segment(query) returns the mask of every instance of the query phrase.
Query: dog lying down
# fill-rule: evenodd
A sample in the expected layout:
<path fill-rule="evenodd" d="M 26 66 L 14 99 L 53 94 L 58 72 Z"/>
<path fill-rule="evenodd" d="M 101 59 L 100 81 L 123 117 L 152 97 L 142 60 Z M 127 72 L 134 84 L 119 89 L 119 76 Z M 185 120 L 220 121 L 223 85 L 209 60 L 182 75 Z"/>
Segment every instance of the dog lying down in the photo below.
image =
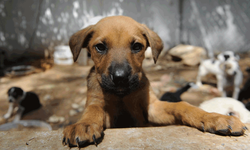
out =
<path fill-rule="evenodd" d="M 202 103 L 201 103 L 199 107 L 204 110 L 208 112 L 213 112 L 225 115 L 234 116 L 238 117 L 243 123 L 250 123 L 250 112 L 246 109 L 245 105 L 241 102 L 232 98 L 224 97 L 217 97 L 219 98 L 214 98 L 210 100 L 205 101 Z"/>
<path fill-rule="evenodd" d="M 69 43 L 75 61 L 76 61 L 82 48 L 86 48 L 91 55 L 94 65 L 91 69 L 87 78 L 87 100 L 83 114 L 79 121 L 74 124 L 67 126 L 63 132 L 62 144 L 71 147 L 75 146 L 82 147 L 91 144 L 96 144 L 100 143 L 104 136 L 104 130 L 108 128 L 140 127 L 153 126 L 160 126 L 178 124 L 194 127 L 200 130 L 218 134 L 239 136 L 244 134 L 246 127 L 236 116 L 228 116 L 215 113 L 209 113 L 202 110 L 185 102 L 172 103 L 159 100 L 154 93 L 146 76 L 142 68 L 142 63 L 145 57 L 145 52 L 148 47 L 151 47 L 154 62 L 156 62 L 159 55 L 163 48 L 163 43 L 158 35 L 146 26 L 137 22 L 130 17 L 122 16 L 113 16 L 104 18 L 94 25 L 89 26 L 77 32 L 71 36 Z"/>
<path fill-rule="evenodd" d="M 26 92 L 21 89 L 22 88 L 16 87 L 12 87 L 8 90 L 8 94 L 9 106 L 8 111 L 4 116 L 5 119 L 9 119 L 14 111 L 14 108 L 16 105 L 18 109 L 17 110 L 14 120 L 14 122 L 16 122 L 20 120 L 22 116 L 32 111 L 39 109 L 42 105 L 41 105 L 38 97 L 35 93 L 31 92 Z"/>

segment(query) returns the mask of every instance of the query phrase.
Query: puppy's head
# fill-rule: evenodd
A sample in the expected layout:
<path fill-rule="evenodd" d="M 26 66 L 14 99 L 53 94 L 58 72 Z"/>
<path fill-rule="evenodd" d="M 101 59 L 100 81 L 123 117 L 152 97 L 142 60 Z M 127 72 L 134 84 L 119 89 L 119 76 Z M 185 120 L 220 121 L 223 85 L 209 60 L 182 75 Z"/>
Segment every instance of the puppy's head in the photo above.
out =
<path fill-rule="evenodd" d="M 18 101 L 18 99 L 20 99 L 23 95 L 24 92 L 21 88 L 17 87 L 12 87 L 8 90 L 7 95 L 8 93 L 9 102 L 14 103 Z"/>
<path fill-rule="evenodd" d="M 238 61 L 239 61 L 240 58 L 239 55 L 238 55 L 232 51 L 226 51 L 221 53 L 216 57 L 219 59 L 219 60 L 224 62 L 225 61 L 231 60 Z"/>
<path fill-rule="evenodd" d="M 144 58 L 144 54 L 147 47 L 151 47 L 154 60 L 156 62 L 158 57 L 160 53 L 163 48 L 162 42 L 158 35 L 149 29 L 144 25 L 137 22 L 131 18 L 123 16 L 115 16 L 111 17 L 108 17 L 101 20 L 95 25 L 90 26 L 84 29 L 79 31 L 71 36 L 69 44 L 75 60 L 76 61 L 80 52 L 82 48 L 86 48 L 91 55 L 91 57 L 95 64 L 95 69 L 97 76 L 98 81 L 104 89 L 118 95 L 124 95 L 135 89 L 138 86 L 142 76 L 142 62 Z"/>

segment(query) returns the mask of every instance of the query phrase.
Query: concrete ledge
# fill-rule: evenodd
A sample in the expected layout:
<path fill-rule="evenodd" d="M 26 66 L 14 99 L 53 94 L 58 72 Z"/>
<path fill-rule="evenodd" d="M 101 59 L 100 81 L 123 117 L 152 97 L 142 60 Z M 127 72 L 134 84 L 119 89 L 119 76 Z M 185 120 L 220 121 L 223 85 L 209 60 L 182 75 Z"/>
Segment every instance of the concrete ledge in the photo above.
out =
<path fill-rule="evenodd" d="M 204 133 L 196 129 L 190 127 L 182 126 L 168 126 L 166 127 L 138 128 L 116 129 L 111 129 L 105 130 L 105 134 L 104 139 L 97 147 L 93 145 L 88 146 L 82 149 L 92 150 L 99 149 L 150 149 L 148 150 L 157 149 L 189 149 L 193 150 L 210 149 L 233 149 L 237 150 L 250 149 L 250 136 L 231 137 L 227 136 L 221 136 L 208 133 Z M 68 150 L 69 148 L 62 146 L 61 142 L 62 138 L 62 130 L 58 130 L 56 131 L 45 131 L 37 132 L 29 131 L 31 132 L 23 131 L 6 131 L 0 132 L 0 141 L 1 149 L 24 149 L 41 150 L 49 149 L 58 150 L 56 149 L 64 150 L 62 149 Z M 250 125 L 248 123 L 247 127 L 250 129 Z M 249 130 L 245 133 L 249 135 Z M 73 150 L 78 148 L 72 148 Z"/>

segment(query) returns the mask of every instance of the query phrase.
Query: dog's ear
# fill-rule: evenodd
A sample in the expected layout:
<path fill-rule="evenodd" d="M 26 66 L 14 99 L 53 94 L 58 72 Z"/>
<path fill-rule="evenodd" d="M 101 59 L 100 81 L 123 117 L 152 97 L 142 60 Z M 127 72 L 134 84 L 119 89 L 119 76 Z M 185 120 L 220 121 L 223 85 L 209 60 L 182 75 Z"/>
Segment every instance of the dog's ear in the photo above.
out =
<path fill-rule="evenodd" d="M 149 29 L 146 25 L 142 24 L 143 30 L 144 32 L 143 33 L 146 38 L 148 43 L 152 50 L 152 53 L 155 64 L 157 60 L 159 55 L 161 52 L 163 48 L 163 44 L 161 39 L 156 33 Z"/>
<path fill-rule="evenodd" d="M 93 32 L 93 26 L 95 25 L 90 25 L 92 26 L 89 26 L 79 31 L 72 35 L 69 41 L 69 44 L 71 51 L 72 52 L 74 61 L 76 61 L 79 55 L 82 48 L 87 48 L 90 38 L 91 39 Z"/>

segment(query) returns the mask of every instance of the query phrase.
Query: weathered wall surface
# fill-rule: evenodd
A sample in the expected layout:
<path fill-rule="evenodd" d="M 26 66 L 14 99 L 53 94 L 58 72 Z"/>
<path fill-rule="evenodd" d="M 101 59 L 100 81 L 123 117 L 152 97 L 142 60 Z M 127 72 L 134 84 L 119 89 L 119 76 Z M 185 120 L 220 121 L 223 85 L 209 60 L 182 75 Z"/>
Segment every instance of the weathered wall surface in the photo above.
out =
<path fill-rule="evenodd" d="M 53 49 L 55 45 L 63 44 L 67 44 L 70 36 L 75 32 L 90 23 L 90 19 L 97 16 L 103 17 L 113 15 L 124 15 L 129 16 L 140 22 L 148 25 L 152 29 L 159 34 L 163 40 L 165 45 L 165 50 L 180 43 L 191 44 L 205 47 L 212 54 L 213 51 L 220 51 L 231 50 L 240 52 L 244 52 L 250 50 L 250 35 L 247 27 L 250 25 L 249 21 L 250 11 L 248 11 L 250 3 L 246 0 L 235 0 L 231 1 L 225 0 L 216 1 L 198 0 L 158 0 L 154 1 L 148 0 L 139 0 L 135 1 L 121 0 L 59 0 L 55 1 L 43 0 L 24 0 L 20 1 L 14 0 L 0 0 L 0 48 L 6 50 L 8 59 L 16 60 L 15 59 L 24 55 L 43 55 L 44 49 Z"/>
<path fill-rule="evenodd" d="M 249 9 L 250 5 L 250 1 L 246 0 L 223 0 L 215 1 L 199 0 L 183 0 L 183 14 L 182 27 L 181 41 L 195 45 L 201 46 L 206 48 L 212 56 L 213 51 L 216 52 L 228 50 L 238 52 L 245 52 L 250 50 L 250 31 L 248 27 L 250 26 L 250 13 Z"/>

